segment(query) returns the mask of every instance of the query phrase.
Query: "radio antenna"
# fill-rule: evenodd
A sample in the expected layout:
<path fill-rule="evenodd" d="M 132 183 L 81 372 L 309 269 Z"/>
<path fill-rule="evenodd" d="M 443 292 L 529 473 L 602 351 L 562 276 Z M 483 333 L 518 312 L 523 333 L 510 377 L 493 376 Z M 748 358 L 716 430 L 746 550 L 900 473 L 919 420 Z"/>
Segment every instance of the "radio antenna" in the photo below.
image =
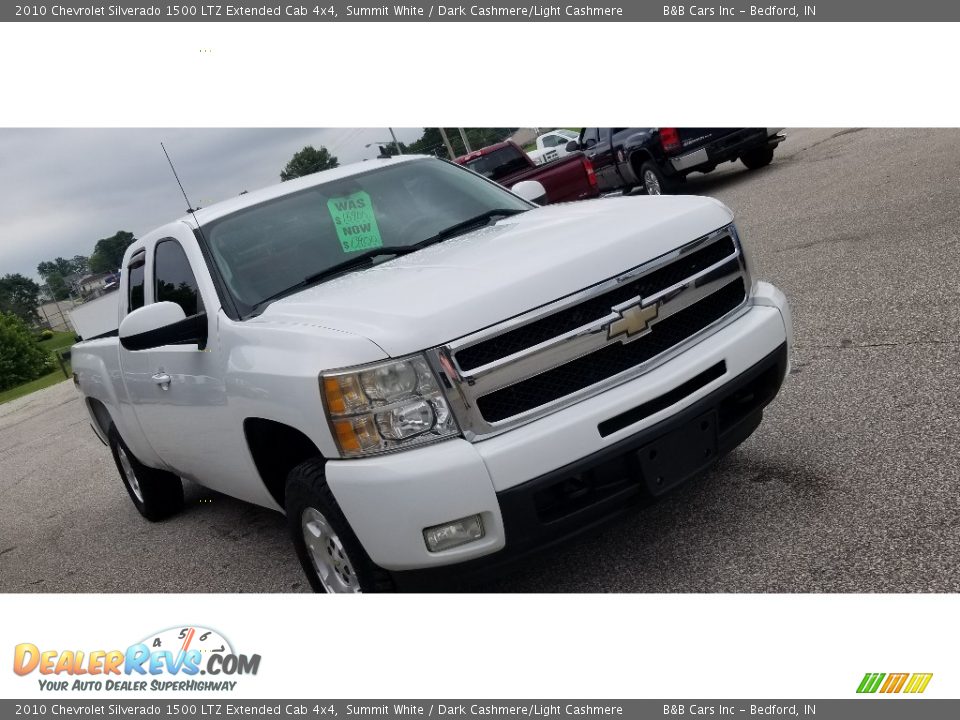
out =
<path fill-rule="evenodd" d="M 194 209 L 181 182 L 171 159 L 162 141 L 161 142 L 161 147 L 173 173 L 176 181 L 187 204 L 187 211 L 193 218 L 196 225 L 196 232 L 199 236 L 201 250 L 205 252 L 204 249 L 206 242 L 203 231 Z M 207 342 L 204 338 L 198 345 L 198 349 L 202 352 L 207 350 Z"/>
<path fill-rule="evenodd" d="M 191 214 L 196 214 L 182 184 L 170 157 L 162 141 L 160 142 L 161 146 L 170 167 L 187 204 L 187 212 Z"/>
<path fill-rule="evenodd" d="M 197 231 L 204 240 L 203 235 L 203 231 L 199 221 L 196 216 L 196 212 L 192 205 L 182 184 L 170 157 L 162 141 L 160 142 L 161 146 L 179 187 L 187 204 L 187 211 L 193 218 L 197 227 Z"/>

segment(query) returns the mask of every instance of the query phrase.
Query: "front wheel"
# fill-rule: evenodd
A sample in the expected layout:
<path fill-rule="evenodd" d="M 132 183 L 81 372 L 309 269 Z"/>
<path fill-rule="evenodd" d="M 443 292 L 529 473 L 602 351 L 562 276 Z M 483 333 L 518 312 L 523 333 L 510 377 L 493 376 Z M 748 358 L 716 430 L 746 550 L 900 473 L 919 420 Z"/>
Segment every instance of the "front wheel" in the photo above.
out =
<path fill-rule="evenodd" d="M 115 426 L 111 426 L 108 435 L 109 443 L 118 471 L 132 501 L 142 516 L 151 521 L 156 522 L 175 514 L 183 508 L 184 500 L 182 480 L 176 474 L 144 466 L 134 455 L 120 436 Z"/>
<path fill-rule="evenodd" d="M 770 147 L 764 147 L 748 151 L 741 156 L 741 160 L 748 169 L 758 169 L 769 165 L 772 161 L 774 154 L 774 149 Z"/>
<path fill-rule="evenodd" d="M 389 574 L 370 559 L 346 520 L 325 479 L 323 459 L 317 458 L 306 461 L 292 470 L 287 479 L 285 503 L 288 525 L 298 558 L 314 592 L 336 593 L 391 592 L 394 588 Z"/>

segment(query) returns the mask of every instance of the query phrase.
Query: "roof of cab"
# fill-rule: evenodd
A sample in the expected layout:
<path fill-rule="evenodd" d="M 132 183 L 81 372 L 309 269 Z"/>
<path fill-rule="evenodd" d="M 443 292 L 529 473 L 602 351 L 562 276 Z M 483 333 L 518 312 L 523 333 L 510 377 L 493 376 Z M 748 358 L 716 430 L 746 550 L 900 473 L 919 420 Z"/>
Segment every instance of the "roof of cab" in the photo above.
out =
<path fill-rule="evenodd" d="M 413 160 L 432 158 L 425 155 L 403 155 L 385 159 L 380 158 L 358 162 L 319 172 L 242 194 L 197 210 L 195 215 L 186 214 L 179 220 L 196 229 L 198 222 L 202 225 L 237 211 L 314 186 L 359 174 L 381 167 L 409 162 Z"/>

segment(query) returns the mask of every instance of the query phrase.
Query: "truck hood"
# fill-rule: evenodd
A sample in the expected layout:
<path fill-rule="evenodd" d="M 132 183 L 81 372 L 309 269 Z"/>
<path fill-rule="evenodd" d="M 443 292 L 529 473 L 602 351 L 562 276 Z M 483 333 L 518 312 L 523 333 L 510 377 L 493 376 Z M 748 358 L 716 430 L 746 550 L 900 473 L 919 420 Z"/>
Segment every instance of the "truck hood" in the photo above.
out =
<path fill-rule="evenodd" d="M 727 224 L 734 219 L 730 210 L 714 199 L 690 196 L 639 197 L 594 200 L 541 207 L 365 270 L 344 275 L 276 301 L 250 323 L 316 325 L 364 336 L 379 345 L 389 356 L 399 356 L 443 344 L 551 302 L 633 268 Z"/>

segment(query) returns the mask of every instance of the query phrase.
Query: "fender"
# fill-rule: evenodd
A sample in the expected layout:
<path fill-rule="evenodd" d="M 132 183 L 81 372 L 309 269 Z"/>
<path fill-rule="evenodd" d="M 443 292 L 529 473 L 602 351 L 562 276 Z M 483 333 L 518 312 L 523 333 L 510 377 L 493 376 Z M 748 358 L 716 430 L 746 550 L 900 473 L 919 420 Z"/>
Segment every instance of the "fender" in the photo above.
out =
<path fill-rule="evenodd" d="M 616 149 L 617 167 L 626 184 L 635 185 L 640 184 L 640 179 L 634 168 L 634 156 L 638 156 L 637 160 L 638 164 L 654 157 L 651 151 L 653 132 L 636 132 L 627 136 L 620 147 Z"/>
<path fill-rule="evenodd" d="M 120 397 L 118 391 L 125 393 L 125 385 L 112 382 L 111 378 L 120 373 L 118 347 L 107 355 L 117 363 L 112 372 L 105 360 L 96 353 L 87 351 L 102 346 L 110 346 L 116 340 L 112 338 L 104 340 L 93 340 L 75 345 L 72 354 L 73 371 L 77 388 L 85 398 L 97 400 L 106 408 L 123 439 L 141 462 L 152 467 L 165 468 L 143 431 L 126 396 Z M 84 407 L 99 438 L 107 444 L 108 439 L 101 429 L 89 403 L 84 401 Z"/>

